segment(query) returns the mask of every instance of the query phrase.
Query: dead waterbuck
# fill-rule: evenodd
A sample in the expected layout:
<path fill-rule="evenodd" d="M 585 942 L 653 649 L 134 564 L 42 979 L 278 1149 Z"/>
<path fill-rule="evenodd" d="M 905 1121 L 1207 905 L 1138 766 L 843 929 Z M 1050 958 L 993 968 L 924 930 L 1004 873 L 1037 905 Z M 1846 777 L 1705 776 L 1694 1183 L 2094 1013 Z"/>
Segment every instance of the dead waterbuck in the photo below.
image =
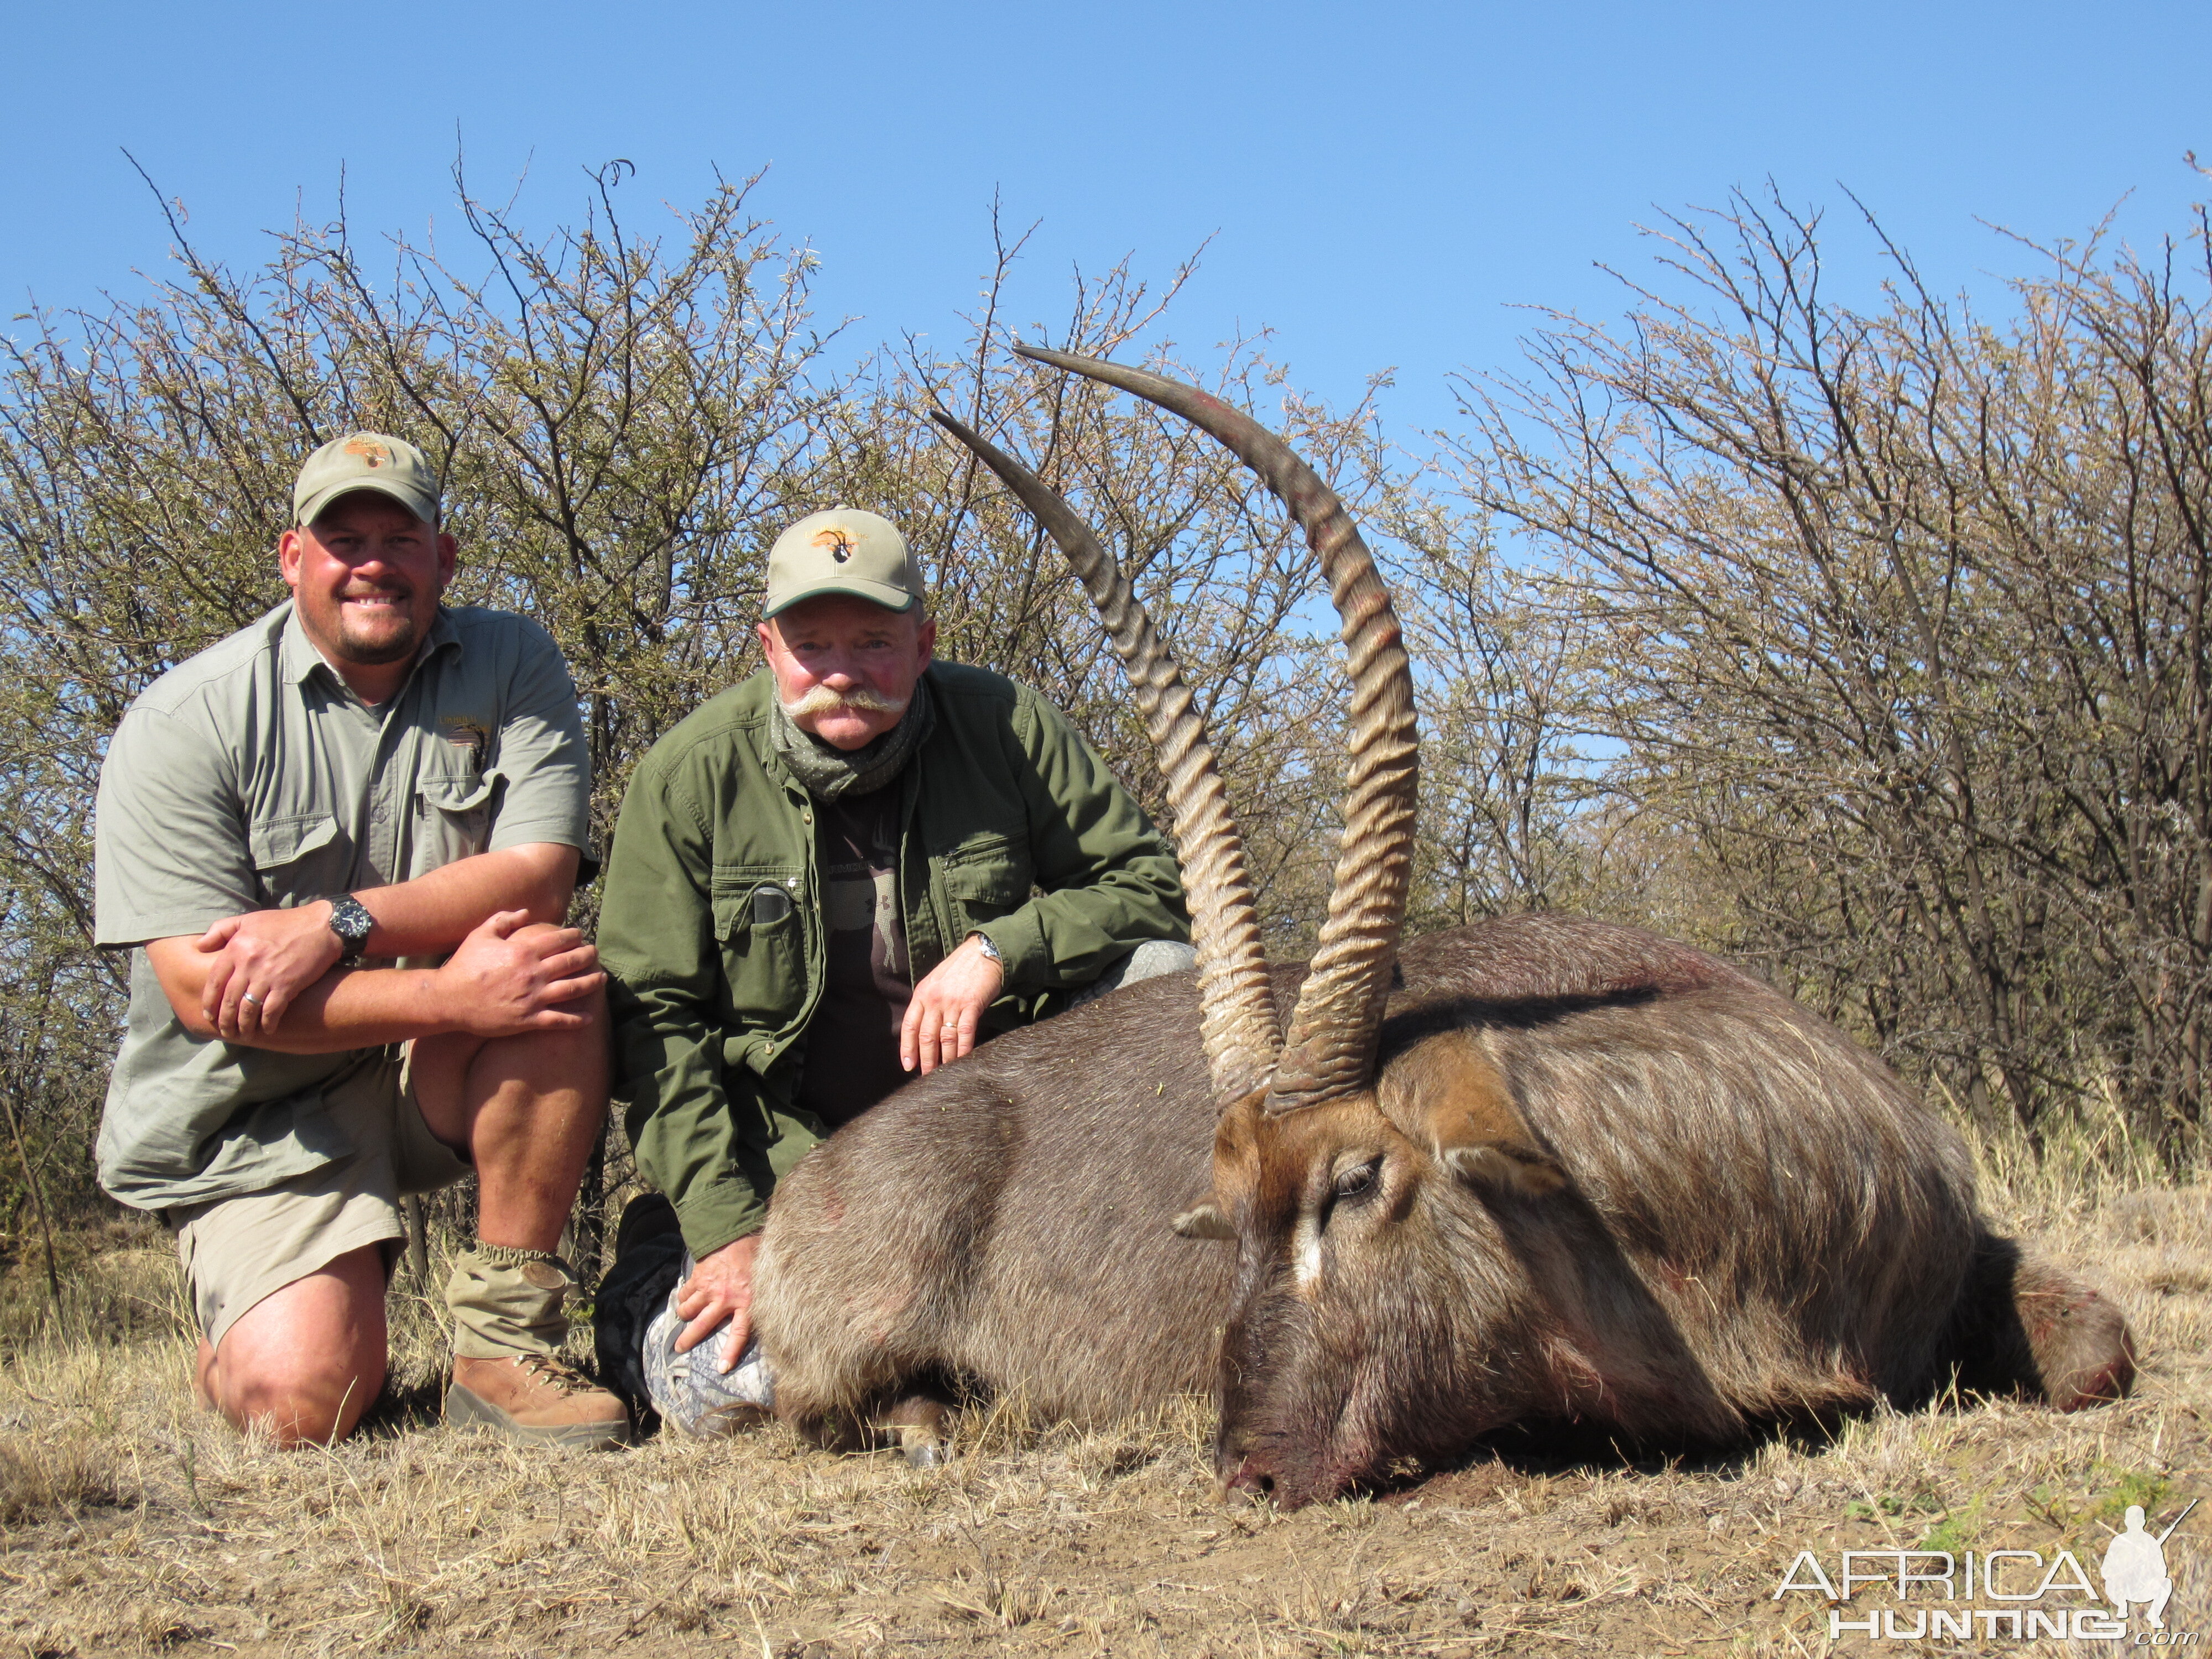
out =
<path fill-rule="evenodd" d="M 2111 1304 L 1991 1234 L 1978 1216 L 1966 1149 L 1879 1060 L 1792 1000 L 1710 956 L 1626 928 L 1538 914 L 1399 941 L 1411 863 L 1416 762 L 1411 676 L 1387 592 L 1338 497 L 1276 437 L 1212 397 L 1142 370 L 1026 348 L 1024 355 L 1146 397 L 1230 446 L 1286 502 L 1317 550 L 1344 624 L 1352 680 L 1346 828 L 1327 921 L 1304 973 L 1266 965 L 1239 843 L 1192 700 L 1116 566 L 1063 500 L 1008 455 L 940 416 L 1035 511 L 1084 578 L 1125 661 L 1167 775 L 1200 960 L 1196 978 L 1149 981 L 999 1041 L 890 1097 L 799 1164 L 774 1199 L 755 1313 L 776 1378 L 778 1414 L 829 1436 L 885 1411 L 927 1432 L 928 1401 L 952 1385 L 1020 1395 L 1042 1415 L 1102 1420 L 1212 1381 L 1221 1413 L 1215 1453 L 1224 1483 L 1297 1504 L 1465 1448 L 1478 1436 L 1522 1419 L 1583 1418 L 1654 1441 L 1728 1441 L 1759 1421 L 1919 1397 L 1953 1376 L 2071 1407 L 2118 1396 L 2134 1373 L 2129 1333 Z"/>

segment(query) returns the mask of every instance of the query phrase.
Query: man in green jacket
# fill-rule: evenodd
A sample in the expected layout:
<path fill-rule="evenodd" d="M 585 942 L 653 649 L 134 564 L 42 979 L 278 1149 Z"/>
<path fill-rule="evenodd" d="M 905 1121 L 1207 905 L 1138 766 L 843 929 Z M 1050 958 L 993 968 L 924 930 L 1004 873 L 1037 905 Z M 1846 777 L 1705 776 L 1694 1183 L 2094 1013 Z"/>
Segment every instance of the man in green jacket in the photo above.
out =
<path fill-rule="evenodd" d="M 603 1295 L 602 1364 L 688 1430 L 720 1427 L 722 1403 L 766 1403 L 757 1383 L 728 1376 L 747 1346 L 753 1260 L 775 1181 L 820 1139 L 915 1075 L 954 1061 L 990 1036 L 1063 1006 L 1084 990 L 1188 964 L 1188 921 L 1171 849 L 1062 714 L 1030 689 L 983 670 L 935 662 L 921 571 L 895 526 L 874 514 L 839 507 L 800 520 L 771 550 L 761 638 L 766 669 L 712 699 L 657 743 L 631 781 L 608 864 L 598 947 L 611 976 L 616 1082 L 641 1170 L 673 1209 L 643 1200 L 626 1214 L 616 1268 Z M 706 1366 L 684 1358 L 726 1326 Z M 637 1312 L 667 1303 L 641 1334 Z"/>

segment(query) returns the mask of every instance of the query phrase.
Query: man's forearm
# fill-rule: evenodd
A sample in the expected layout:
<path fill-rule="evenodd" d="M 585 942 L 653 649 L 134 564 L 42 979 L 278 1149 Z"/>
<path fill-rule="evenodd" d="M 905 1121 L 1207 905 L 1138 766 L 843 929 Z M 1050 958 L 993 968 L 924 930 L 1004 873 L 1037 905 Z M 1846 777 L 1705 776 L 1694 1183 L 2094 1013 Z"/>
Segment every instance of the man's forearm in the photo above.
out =
<path fill-rule="evenodd" d="M 289 1011 L 280 1031 L 258 1036 L 250 1046 L 292 1054 L 331 1053 L 404 1041 L 456 1029 L 451 1000 L 438 994 L 435 969 L 334 969 L 301 993 Z M 200 953 L 188 939 L 151 941 L 146 948 L 182 1025 L 195 1036 L 210 1039 L 220 1035 L 202 1011 L 200 992 L 210 958 Z"/>
<path fill-rule="evenodd" d="M 575 930 L 531 923 L 520 909 L 496 913 L 471 932 L 438 969 L 329 969 L 298 988 L 275 1019 L 263 994 L 247 988 L 224 947 L 210 949 L 205 937 L 156 939 L 143 947 L 180 1024 L 195 1036 L 279 1052 L 327 1054 L 464 1030 L 485 1037 L 578 1029 L 592 1019 L 590 1002 L 605 985 L 594 951 Z"/>
<path fill-rule="evenodd" d="M 222 919 L 180 953 L 166 940 L 147 945 L 164 990 L 188 1028 L 256 1047 L 276 1035 L 295 1007 L 339 965 L 345 947 L 331 927 L 334 903 L 319 900 L 297 908 L 256 910 Z M 357 900 L 368 909 L 371 925 L 362 953 L 372 958 L 444 957 L 500 915 L 507 917 L 507 931 L 526 925 L 556 927 L 566 908 L 579 855 L 575 848 L 556 843 L 531 843 L 460 860 L 406 883 L 361 890 Z M 380 1030 L 397 1018 L 410 1026 L 420 1024 L 412 1012 L 390 1009 L 388 989 L 364 1023 Z M 185 1001 L 197 1003 L 198 1024 Z"/>
<path fill-rule="evenodd" d="M 448 999 L 439 995 L 434 969 L 336 969 L 302 994 L 289 1010 L 279 1031 L 261 1036 L 254 1045 L 276 1053 L 320 1054 L 374 1047 L 460 1029 Z"/>
<path fill-rule="evenodd" d="M 559 926 L 565 918 L 580 855 L 576 848 L 556 843 L 532 843 L 462 859 L 406 882 L 358 891 L 356 896 L 376 921 L 364 951 L 368 956 L 390 958 L 438 955 L 451 950 L 488 917 L 501 911 L 526 910 L 532 921 Z"/>

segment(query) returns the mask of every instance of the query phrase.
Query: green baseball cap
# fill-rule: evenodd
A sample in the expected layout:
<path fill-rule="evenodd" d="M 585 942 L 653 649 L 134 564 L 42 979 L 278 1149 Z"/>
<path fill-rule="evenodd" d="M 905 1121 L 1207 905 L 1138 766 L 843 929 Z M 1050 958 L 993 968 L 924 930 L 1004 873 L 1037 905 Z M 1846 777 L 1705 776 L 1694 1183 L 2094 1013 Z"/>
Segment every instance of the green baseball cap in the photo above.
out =
<path fill-rule="evenodd" d="M 800 601 L 827 593 L 848 593 L 897 612 L 920 605 L 926 592 L 921 568 L 896 528 L 888 520 L 871 512 L 840 507 L 807 515 L 784 531 L 769 550 L 763 617 L 770 618 Z"/>
<path fill-rule="evenodd" d="M 358 490 L 372 490 L 390 497 L 427 525 L 436 525 L 440 517 L 440 485 L 423 453 L 404 441 L 379 434 L 361 431 L 334 441 L 313 452 L 301 469 L 294 489 L 295 523 L 307 526 L 340 496 Z"/>

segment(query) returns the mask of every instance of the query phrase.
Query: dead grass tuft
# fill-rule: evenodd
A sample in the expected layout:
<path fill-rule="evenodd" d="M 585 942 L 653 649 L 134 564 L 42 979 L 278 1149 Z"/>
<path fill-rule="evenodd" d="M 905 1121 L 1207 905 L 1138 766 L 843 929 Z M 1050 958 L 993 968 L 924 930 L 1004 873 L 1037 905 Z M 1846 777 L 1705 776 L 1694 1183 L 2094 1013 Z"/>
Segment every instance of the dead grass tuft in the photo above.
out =
<path fill-rule="evenodd" d="M 112 1468 L 103 1467 L 87 1446 L 71 1443 L 40 1443 L 12 1435 L 0 1441 L 0 1528 L 14 1528 L 55 1518 L 73 1519 L 83 1510 L 96 1507 L 117 1507 L 131 1502 Z"/>

